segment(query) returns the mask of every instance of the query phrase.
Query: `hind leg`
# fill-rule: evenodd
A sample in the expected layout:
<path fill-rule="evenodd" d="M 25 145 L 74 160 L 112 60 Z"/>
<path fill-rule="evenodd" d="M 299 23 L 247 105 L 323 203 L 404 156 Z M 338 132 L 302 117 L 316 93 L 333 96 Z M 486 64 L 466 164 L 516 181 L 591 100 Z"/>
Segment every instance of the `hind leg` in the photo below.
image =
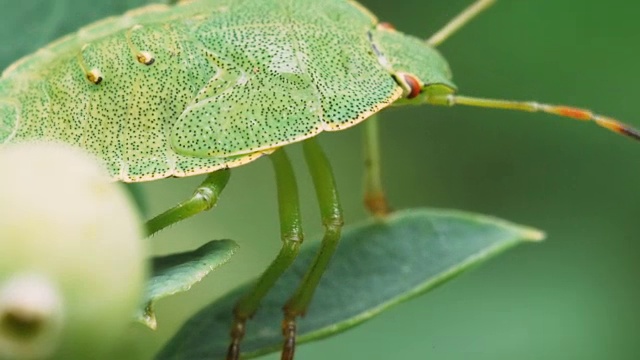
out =
<path fill-rule="evenodd" d="M 381 179 L 381 163 L 379 139 L 379 117 L 374 115 L 364 123 L 364 156 L 365 160 L 364 195 L 364 202 L 365 206 L 371 214 L 378 217 L 382 217 L 386 215 L 391 211 L 387 201 Z"/>

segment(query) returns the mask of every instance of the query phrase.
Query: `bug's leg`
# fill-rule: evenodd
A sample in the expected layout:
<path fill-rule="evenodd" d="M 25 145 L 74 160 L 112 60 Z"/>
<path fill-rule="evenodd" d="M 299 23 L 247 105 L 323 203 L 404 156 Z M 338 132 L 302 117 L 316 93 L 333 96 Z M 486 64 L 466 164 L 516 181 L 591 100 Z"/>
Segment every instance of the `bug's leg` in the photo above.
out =
<path fill-rule="evenodd" d="M 529 112 L 543 112 L 568 118 L 584 121 L 591 121 L 604 128 L 617 133 L 631 138 L 640 141 L 640 131 L 613 118 L 593 113 L 592 111 L 585 109 L 562 105 L 552 105 L 529 101 L 516 101 L 470 97 L 451 94 L 446 95 L 439 95 L 428 98 L 427 102 L 431 104 L 448 106 L 461 105 L 499 109 L 513 110 Z"/>
<path fill-rule="evenodd" d="M 335 181 L 329 161 L 315 138 L 311 138 L 303 143 L 304 154 L 312 177 L 321 212 L 322 220 L 325 230 L 320 249 L 313 262 L 296 291 L 284 307 L 284 319 L 282 325 L 283 334 L 285 338 L 282 353 L 282 360 L 292 360 L 295 349 L 296 326 L 295 319 L 304 314 L 313 296 L 315 290 L 338 244 L 343 224 L 343 216 Z"/>
<path fill-rule="evenodd" d="M 170 209 L 146 222 L 146 226 L 147 234 L 150 236 L 166 227 L 206 210 L 210 209 L 216 204 L 220 194 L 228 182 L 230 175 L 230 170 L 226 169 L 210 173 L 202 183 L 197 188 L 191 198 Z"/>
<path fill-rule="evenodd" d="M 468 7 L 459 14 L 446 25 L 427 40 L 425 41 L 431 46 L 436 47 L 447 39 L 453 34 L 486 9 L 495 3 L 496 0 L 476 0 L 473 4 Z"/>
<path fill-rule="evenodd" d="M 231 332 L 231 343 L 228 350 L 227 360 L 238 360 L 240 352 L 240 344 L 245 332 L 245 323 L 256 311 L 261 301 L 277 280 L 292 263 L 298 254 L 300 246 L 303 240 L 303 233 L 299 205 L 298 191 L 295 176 L 290 161 L 282 148 L 270 155 L 275 172 L 277 188 L 281 236 L 283 242 L 281 250 L 275 259 L 261 276 L 251 291 L 239 300 L 234 309 L 234 321 Z"/>
<path fill-rule="evenodd" d="M 379 142 L 379 117 L 374 115 L 366 121 L 364 125 L 365 137 L 364 141 L 365 169 L 365 176 L 364 183 L 365 187 L 364 200 L 365 205 L 371 214 L 378 217 L 382 217 L 388 214 L 390 210 L 384 191 L 381 178 L 381 166 Z"/>

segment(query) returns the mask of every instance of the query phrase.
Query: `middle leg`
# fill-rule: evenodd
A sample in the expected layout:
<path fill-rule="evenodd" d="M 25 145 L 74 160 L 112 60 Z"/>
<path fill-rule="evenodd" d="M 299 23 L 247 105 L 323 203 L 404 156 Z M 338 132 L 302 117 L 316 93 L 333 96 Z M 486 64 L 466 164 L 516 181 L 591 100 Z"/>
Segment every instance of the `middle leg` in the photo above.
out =
<path fill-rule="evenodd" d="M 300 245 L 303 241 L 297 184 L 291 164 L 283 148 L 270 155 L 275 172 L 277 187 L 281 235 L 283 243 L 281 250 L 275 259 L 261 276 L 250 292 L 240 299 L 234 310 L 234 321 L 231 331 L 231 342 L 227 354 L 227 360 L 238 360 L 240 353 L 240 343 L 245 333 L 245 324 L 255 313 L 261 301 L 286 269 L 290 266 L 298 254 Z"/>
<path fill-rule="evenodd" d="M 325 231 L 319 251 L 296 291 L 284 307 L 285 317 L 282 324 L 282 329 L 285 340 L 284 341 L 281 360 L 292 360 L 295 352 L 296 330 L 296 318 L 304 315 L 310 303 L 314 293 L 337 247 L 341 234 L 343 223 L 343 216 L 333 172 L 326 156 L 315 138 L 311 138 L 303 143 L 305 158 L 312 177 L 318 200 L 323 224 Z"/>

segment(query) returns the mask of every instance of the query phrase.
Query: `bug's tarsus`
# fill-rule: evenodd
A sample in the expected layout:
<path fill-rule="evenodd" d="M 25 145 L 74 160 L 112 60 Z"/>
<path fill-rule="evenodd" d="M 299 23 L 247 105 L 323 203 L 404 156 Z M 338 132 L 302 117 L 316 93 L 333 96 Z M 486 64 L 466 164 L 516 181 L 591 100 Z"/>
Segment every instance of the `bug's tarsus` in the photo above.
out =
<path fill-rule="evenodd" d="M 499 109 L 503 109 L 533 112 L 543 112 L 577 120 L 594 122 L 598 125 L 611 131 L 627 136 L 636 140 L 640 140 L 640 131 L 615 119 L 594 113 L 590 110 L 562 105 L 552 105 L 529 101 L 514 101 L 494 99 L 478 98 L 449 94 L 451 95 L 435 96 L 427 101 L 433 104 L 453 106 L 454 105 L 463 105 Z"/>
<path fill-rule="evenodd" d="M 489 7 L 494 4 L 496 0 L 476 0 L 476 1 L 448 23 L 433 35 L 426 41 L 429 45 L 435 47 L 439 45 L 447 39 L 474 18 Z"/>
<path fill-rule="evenodd" d="M 366 193 L 364 200 L 365 206 L 370 213 L 374 216 L 378 218 L 382 218 L 390 214 L 392 210 L 390 206 L 384 193 Z"/>
<path fill-rule="evenodd" d="M 291 318 L 287 317 L 282 321 L 282 333 L 285 340 L 284 341 L 282 350 L 281 355 L 281 360 L 293 360 L 295 352 L 296 338 L 296 326 L 295 317 Z"/>
<path fill-rule="evenodd" d="M 243 338 L 245 334 L 245 329 L 246 319 L 242 321 L 236 319 L 231 329 L 230 333 L 232 340 L 228 348 L 226 360 L 238 360 L 240 356 L 240 343 Z"/>

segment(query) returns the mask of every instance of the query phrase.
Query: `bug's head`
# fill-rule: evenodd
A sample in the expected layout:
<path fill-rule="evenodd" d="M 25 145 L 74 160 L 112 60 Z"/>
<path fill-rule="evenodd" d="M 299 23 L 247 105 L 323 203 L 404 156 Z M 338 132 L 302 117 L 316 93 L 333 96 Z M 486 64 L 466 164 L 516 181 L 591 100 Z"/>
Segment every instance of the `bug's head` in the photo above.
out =
<path fill-rule="evenodd" d="M 448 106 L 461 105 L 498 109 L 505 109 L 532 112 L 544 112 L 567 118 L 585 121 L 591 121 L 604 128 L 640 141 L 640 131 L 611 117 L 596 114 L 586 109 L 560 105 L 553 105 L 529 101 L 519 101 L 492 99 L 456 95 L 457 90 L 451 79 L 451 72 L 446 59 L 433 47 L 441 42 L 460 25 L 453 20 L 452 31 L 448 26 L 427 41 L 396 31 L 390 26 L 383 23 L 369 33 L 374 53 L 383 67 L 388 70 L 395 80 L 404 90 L 403 98 L 396 100 L 395 104 L 427 104 Z M 494 0 L 478 0 L 467 12 L 475 13 L 491 4 Z"/>
<path fill-rule="evenodd" d="M 496 0 L 476 0 L 475 2 L 428 39 L 424 40 L 397 32 L 393 27 L 385 23 L 381 23 L 369 35 L 373 50 L 380 63 L 393 76 L 395 80 L 404 90 L 404 97 L 394 103 L 399 104 L 411 103 L 416 104 L 424 103 L 447 106 L 460 105 L 531 112 L 542 112 L 583 121 L 591 121 L 602 127 L 640 142 L 640 131 L 613 118 L 597 114 L 586 109 L 569 106 L 545 104 L 532 101 L 516 101 L 463 96 L 456 94 L 456 88 L 451 79 L 451 72 L 446 61 L 435 48 L 478 14 L 493 4 Z"/>
<path fill-rule="evenodd" d="M 395 80 L 404 90 L 404 96 L 395 104 L 425 104 L 431 98 L 455 93 L 456 87 L 451 80 L 452 76 L 450 68 L 444 57 L 434 48 L 430 46 L 423 40 L 394 30 L 390 25 L 383 23 L 371 32 L 372 49 L 382 65 L 388 70 Z"/>

